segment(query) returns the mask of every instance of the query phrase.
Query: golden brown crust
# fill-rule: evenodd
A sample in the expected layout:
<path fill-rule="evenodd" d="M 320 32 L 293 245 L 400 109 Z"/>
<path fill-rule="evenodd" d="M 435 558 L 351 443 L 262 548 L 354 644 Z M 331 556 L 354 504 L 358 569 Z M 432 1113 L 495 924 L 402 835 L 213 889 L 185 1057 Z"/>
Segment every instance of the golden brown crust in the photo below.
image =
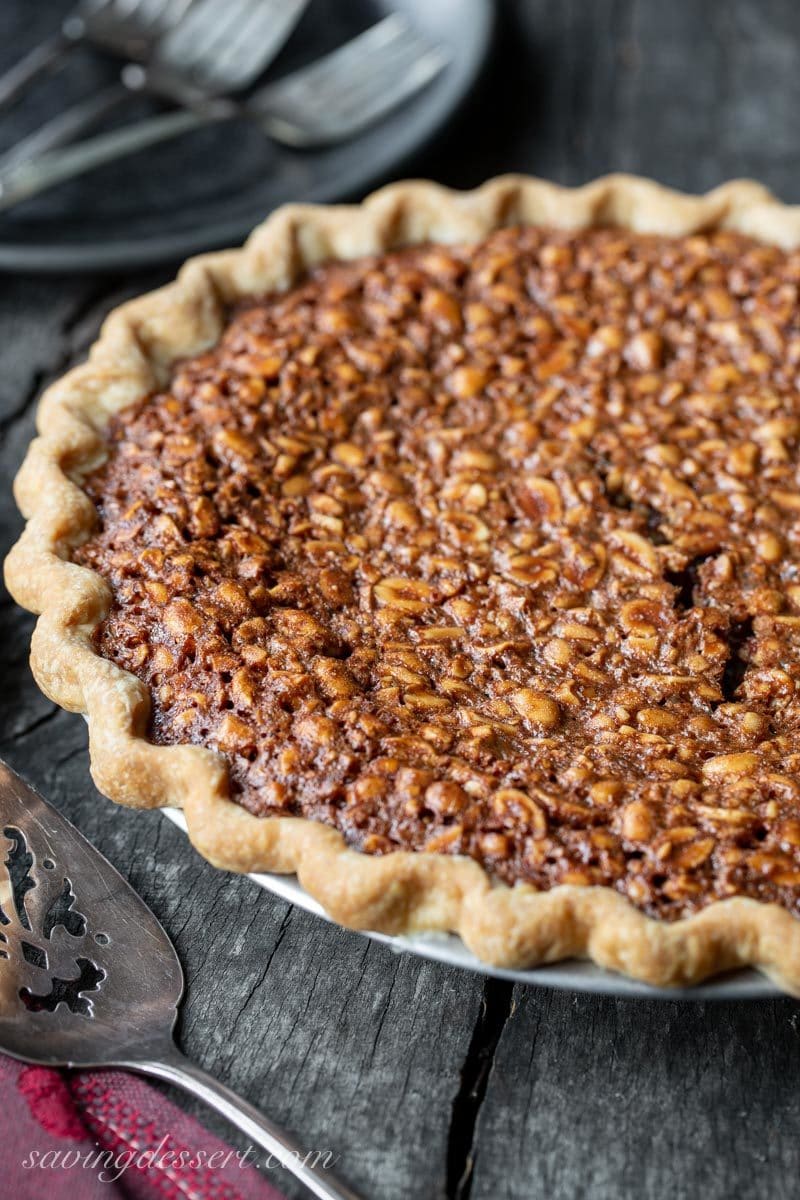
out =
<path fill-rule="evenodd" d="M 171 362 L 211 346 L 222 332 L 227 304 L 242 297 L 287 287 L 308 268 L 326 260 L 352 258 L 426 240 L 450 242 L 477 240 L 503 224 L 530 223 L 577 228 L 603 223 L 643 232 L 679 235 L 714 228 L 731 229 L 789 249 L 800 244 L 800 209 L 783 206 L 755 182 L 732 182 L 700 198 L 681 195 L 644 180 L 616 175 L 573 190 L 522 177 L 501 177 L 470 193 L 455 193 L 421 181 L 390 186 L 355 207 L 288 206 L 256 230 L 242 250 L 205 256 L 188 262 L 175 283 L 112 312 L 86 364 L 70 372 L 44 394 L 38 414 L 39 433 L 16 480 L 15 494 L 28 526 L 6 562 L 7 585 L 20 604 L 41 615 L 32 642 L 32 667 L 41 688 L 61 706 L 88 714 L 92 773 L 102 791 L 118 802 L 141 807 L 180 806 L 195 846 L 214 864 L 231 870 L 292 872 L 334 919 L 350 927 L 396 933 L 430 930 L 456 931 L 479 957 L 500 966 L 522 967 L 575 955 L 662 987 L 692 983 L 721 970 L 752 963 L 800 995 L 800 923 L 781 906 L 740 898 L 715 903 L 690 918 L 669 924 L 648 918 L 610 888 L 560 886 L 548 892 L 494 885 L 474 860 L 398 852 L 377 858 L 349 849 L 337 831 L 301 818 L 256 818 L 228 798 L 227 768 L 220 755 L 196 746 L 156 746 L 144 739 L 150 698 L 140 681 L 96 654 L 90 635 L 109 609 L 110 591 L 100 576 L 69 561 L 71 548 L 85 540 L 95 524 L 95 509 L 78 485 L 104 454 L 103 430 L 110 416 L 166 381 Z"/>

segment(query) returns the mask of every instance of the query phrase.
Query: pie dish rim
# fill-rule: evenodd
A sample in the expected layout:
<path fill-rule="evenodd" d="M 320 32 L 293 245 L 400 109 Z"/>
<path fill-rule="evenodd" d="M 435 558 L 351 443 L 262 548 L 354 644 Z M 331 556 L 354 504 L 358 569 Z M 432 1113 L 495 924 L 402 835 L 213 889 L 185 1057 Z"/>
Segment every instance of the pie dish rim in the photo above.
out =
<path fill-rule="evenodd" d="M 579 956 L 657 987 L 684 986 L 737 967 L 756 966 L 787 991 L 800 996 L 800 921 L 780 905 L 740 896 L 713 902 L 687 918 L 670 922 L 648 917 L 611 887 L 562 885 L 541 893 L 525 883 L 511 887 L 495 882 L 476 861 L 461 857 L 398 851 L 378 857 L 348 847 L 339 831 L 304 817 L 254 817 L 228 796 L 226 759 L 209 748 L 185 744 L 154 746 L 145 736 L 150 703 L 146 685 L 96 652 L 91 634 L 108 610 L 112 590 L 99 574 L 69 561 L 69 553 L 92 532 L 97 512 L 78 482 L 103 459 L 103 429 L 111 415 L 165 384 L 173 361 L 205 351 L 221 336 L 228 307 L 237 300 L 290 287 L 305 271 L 326 261 L 345 260 L 428 241 L 445 243 L 478 241 L 503 225 L 534 224 L 576 229 L 609 224 L 640 233 L 685 236 L 714 229 L 734 231 L 789 250 L 800 245 L 800 207 L 785 206 L 755 181 L 735 180 L 700 196 L 687 196 L 640 177 L 616 174 L 573 189 L 525 176 L 501 176 L 470 192 L 456 192 L 422 180 L 383 187 L 359 205 L 287 205 L 268 218 L 239 250 L 217 252 L 188 260 L 173 283 L 122 305 L 108 316 L 87 360 L 49 387 L 39 403 L 36 437 L 13 485 L 27 527 L 5 562 L 6 583 L 17 602 L 39 616 L 32 640 L 31 667 L 39 686 L 56 704 L 88 715 L 92 776 L 102 792 L 117 802 L 140 808 L 181 807 L 193 844 L 216 867 L 292 874 L 340 925 L 391 934 L 437 931 L 457 933 L 476 956 L 498 967 L 525 967 Z"/>

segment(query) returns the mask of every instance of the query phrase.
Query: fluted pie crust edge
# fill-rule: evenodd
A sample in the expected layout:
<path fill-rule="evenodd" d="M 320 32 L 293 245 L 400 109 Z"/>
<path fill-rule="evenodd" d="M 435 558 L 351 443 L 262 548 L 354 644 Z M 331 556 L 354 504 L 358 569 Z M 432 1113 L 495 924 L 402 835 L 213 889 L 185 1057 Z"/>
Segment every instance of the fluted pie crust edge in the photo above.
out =
<path fill-rule="evenodd" d="M 110 609 L 111 589 L 97 573 L 70 562 L 71 551 L 90 536 L 97 512 L 79 484 L 105 455 L 104 429 L 113 414 L 167 383 L 172 361 L 207 350 L 222 334 L 228 306 L 246 296 L 287 288 L 308 269 L 328 260 L 350 259 L 424 241 L 478 241 L 498 227 L 517 223 L 582 228 L 600 224 L 675 236 L 713 229 L 729 229 L 788 249 L 800 245 L 800 207 L 786 207 L 756 182 L 734 180 L 698 198 L 678 193 L 643 179 L 616 174 L 573 190 L 519 175 L 502 177 L 464 194 L 418 180 L 388 186 L 356 206 L 286 205 L 255 230 L 243 248 L 188 260 L 173 284 L 121 306 L 108 317 L 88 359 L 49 388 L 40 402 L 38 432 L 15 482 L 15 496 L 28 525 L 5 563 L 7 587 L 21 605 L 40 616 L 32 639 L 31 665 L 40 688 L 60 706 L 88 716 L 92 776 L 102 792 L 119 803 L 142 808 L 181 807 L 193 845 L 214 865 L 230 870 L 296 873 L 302 886 L 343 926 L 392 934 L 453 930 L 481 960 L 516 969 L 576 956 L 657 986 L 687 985 L 727 969 L 753 964 L 788 991 L 800 996 L 800 922 L 781 906 L 741 897 L 715 902 L 688 918 L 669 923 L 649 918 L 611 888 L 562 886 L 540 893 L 528 885 L 500 886 L 472 859 L 402 852 L 375 857 L 349 849 L 339 831 L 301 817 L 257 818 L 229 798 L 226 760 L 212 750 L 191 745 L 155 746 L 145 738 L 151 699 L 144 684 L 95 652 L 91 634 Z"/>

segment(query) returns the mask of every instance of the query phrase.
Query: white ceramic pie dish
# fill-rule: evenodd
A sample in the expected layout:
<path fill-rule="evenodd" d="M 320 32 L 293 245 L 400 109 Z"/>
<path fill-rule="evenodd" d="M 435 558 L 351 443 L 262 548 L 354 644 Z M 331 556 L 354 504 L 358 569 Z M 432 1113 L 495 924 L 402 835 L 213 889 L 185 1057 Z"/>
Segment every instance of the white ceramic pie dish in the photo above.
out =
<path fill-rule="evenodd" d="M 476 958 L 457 936 L 437 933 L 406 936 L 392 936 L 375 932 L 362 935 L 387 945 L 396 953 L 409 953 L 447 965 L 518 983 L 628 998 L 692 1001 L 718 1000 L 722 1001 L 775 999 L 785 996 L 767 977 L 752 969 L 738 971 L 694 987 L 659 989 L 602 969 L 587 960 L 568 960 L 528 970 L 511 970 L 495 967 Z M 330 920 L 321 905 L 301 887 L 296 877 L 271 873 L 251 873 L 249 877 L 260 886 L 280 898 L 326 920 Z M 186 833 L 186 822 L 180 809 L 166 808 L 160 811 Z"/>

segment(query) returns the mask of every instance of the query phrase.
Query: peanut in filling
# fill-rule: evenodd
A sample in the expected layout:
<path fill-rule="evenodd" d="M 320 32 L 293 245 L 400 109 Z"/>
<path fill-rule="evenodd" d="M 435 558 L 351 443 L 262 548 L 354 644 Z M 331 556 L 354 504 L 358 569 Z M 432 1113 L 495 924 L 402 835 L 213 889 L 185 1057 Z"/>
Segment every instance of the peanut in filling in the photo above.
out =
<path fill-rule="evenodd" d="M 800 674 L 800 257 L 728 232 L 674 239 L 605 230 L 503 229 L 476 246 L 424 246 L 318 269 L 288 293 L 253 299 L 235 310 L 217 347 L 176 367 L 169 388 L 113 418 L 108 461 L 87 483 L 101 515 L 98 530 L 74 557 L 109 580 L 115 603 L 96 637 L 99 651 L 139 677 L 151 689 L 153 742 L 206 744 L 228 756 L 234 798 L 255 815 L 299 815 L 332 825 L 367 854 L 406 850 L 470 855 L 502 882 L 613 886 L 649 915 L 677 919 L 714 900 L 739 894 L 778 902 L 800 914 L 800 706 L 795 694 Z"/>

